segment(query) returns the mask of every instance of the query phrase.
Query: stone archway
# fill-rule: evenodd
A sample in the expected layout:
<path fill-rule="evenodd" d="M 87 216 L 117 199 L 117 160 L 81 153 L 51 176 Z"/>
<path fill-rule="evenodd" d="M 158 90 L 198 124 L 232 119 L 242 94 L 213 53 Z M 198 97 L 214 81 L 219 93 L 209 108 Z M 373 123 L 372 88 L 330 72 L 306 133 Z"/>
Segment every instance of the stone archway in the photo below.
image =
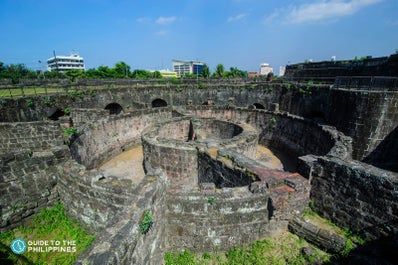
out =
<path fill-rule="evenodd" d="M 105 108 L 107 110 L 109 110 L 110 115 L 118 115 L 123 113 L 123 109 L 121 105 L 117 103 L 112 103 L 108 104 Z"/>
<path fill-rule="evenodd" d="M 162 99 L 158 98 L 152 101 L 152 108 L 165 107 L 169 106 L 168 105 L 166 101 Z"/>
<path fill-rule="evenodd" d="M 50 115 L 50 112 L 48 117 L 50 120 L 57 121 L 58 121 L 60 117 L 65 116 L 65 112 L 63 110 L 59 109 L 55 109 L 55 111 L 54 109 Z"/>
<path fill-rule="evenodd" d="M 265 106 L 259 103 L 255 103 L 252 105 L 256 108 L 254 109 L 265 109 Z"/>

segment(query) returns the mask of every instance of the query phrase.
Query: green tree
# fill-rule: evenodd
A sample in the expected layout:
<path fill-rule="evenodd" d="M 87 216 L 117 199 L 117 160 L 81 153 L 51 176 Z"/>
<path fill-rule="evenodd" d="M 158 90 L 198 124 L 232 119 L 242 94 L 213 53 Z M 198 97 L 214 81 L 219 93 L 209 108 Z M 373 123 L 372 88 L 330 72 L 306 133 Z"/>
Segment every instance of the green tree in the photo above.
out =
<path fill-rule="evenodd" d="M 64 78 L 65 76 L 66 75 L 62 73 L 57 71 L 45 71 L 44 74 L 45 78 L 49 79 Z"/>
<path fill-rule="evenodd" d="M 216 70 L 213 75 L 214 77 L 221 78 L 224 76 L 224 66 L 222 64 L 218 64 L 216 68 Z"/>
<path fill-rule="evenodd" d="M 11 78 L 13 83 L 18 83 L 21 78 L 27 78 L 29 71 L 24 64 L 11 64 L 7 66 L 6 66 L 3 74 L 5 78 Z"/>
<path fill-rule="evenodd" d="M 117 63 L 116 62 L 114 69 L 114 77 L 117 78 L 125 78 L 129 76 L 130 72 L 130 66 L 125 63 L 126 62 L 121 61 Z"/>
<path fill-rule="evenodd" d="M 205 78 L 211 77 L 210 76 L 210 71 L 208 66 L 206 65 L 205 65 L 201 74 L 199 75 L 201 76 Z"/>
<path fill-rule="evenodd" d="M 113 70 L 107 66 L 99 66 L 97 69 L 98 73 L 98 77 L 101 78 L 112 78 L 114 77 Z"/>
<path fill-rule="evenodd" d="M 4 65 L 4 63 L 0 61 L 0 78 L 1 76 L 1 75 L 3 72 L 5 68 Z"/>
<path fill-rule="evenodd" d="M 152 78 L 158 79 L 162 79 L 163 77 L 159 71 L 154 71 L 152 74 Z"/>
<path fill-rule="evenodd" d="M 140 69 L 135 69 L 130 75 L 131 78 L 143 79 L 146 78 L 151 78 L 151 73 L 148 72 L 148 71 Z"/>
<path fill-rule="evenodd" d="M 65 73 L 65 74 L 71 81 L 75 81 L 78 78 L 86 78 L 86 75 L 84 70 L 74 69 L 70 69 L 72 70 L 67 70 Z"/>
<path fill-rule="evenodd" d="M 98 71 L 94 68 L 91 68 L 85 71 L 85 73 L 86 77 L 89 78 L 100 78 Z"/>

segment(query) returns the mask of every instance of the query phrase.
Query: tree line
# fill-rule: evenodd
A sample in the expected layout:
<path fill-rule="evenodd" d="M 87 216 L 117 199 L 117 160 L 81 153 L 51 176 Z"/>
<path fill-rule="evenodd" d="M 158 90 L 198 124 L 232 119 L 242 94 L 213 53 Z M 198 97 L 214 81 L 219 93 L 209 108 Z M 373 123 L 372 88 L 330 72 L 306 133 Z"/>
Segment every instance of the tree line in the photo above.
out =
<path fill-rule="evenodd" d="M 20 79 L 52 79 L 67 78 L 71 80 L 89 78 L 97 79 L 106 78 L 136 78 L 141 79 L 152 78 L 159 79 L 163 78 L 159 71 L 151 71 L 139 69 L 131 70 L 130 66 L 124 62 L 120 61 L 115 64 L 114 67 L 102 66 L 85 70 L 68 70 L 63 72 L 53 71 L 36 71 L 28 68 L 23 64 L 12 64 L 6 65 L 2 62 L 0 62 L 0 79 L 11 79 L 14 83 L 18 83 Z M 212 74 L 206 64 L 203 70 L 200 74 L 187 74 L 182 78 L 195 78 L 199 77 L 208 78 L 248 78 L 248 74 L 247 71 L 240 70 L 236 67 L 231 67 L 227 72 L 222 64 L 218 64 L 214 72 Z"/>

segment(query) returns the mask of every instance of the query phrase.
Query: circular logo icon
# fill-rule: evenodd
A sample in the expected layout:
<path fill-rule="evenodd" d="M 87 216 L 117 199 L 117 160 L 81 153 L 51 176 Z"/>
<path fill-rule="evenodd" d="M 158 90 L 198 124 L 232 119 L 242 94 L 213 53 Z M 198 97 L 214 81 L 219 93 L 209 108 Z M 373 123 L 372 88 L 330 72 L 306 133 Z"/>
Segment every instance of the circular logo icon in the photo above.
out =
<path fill-rule="evenodd" d="M 26 250 L 26 246 L 27 246 L 25 241 L 24 240 L 20 238 L 15 238 L 11 243 L 10 247 L 12 251 L 16 254 L 23 254 Z"/>

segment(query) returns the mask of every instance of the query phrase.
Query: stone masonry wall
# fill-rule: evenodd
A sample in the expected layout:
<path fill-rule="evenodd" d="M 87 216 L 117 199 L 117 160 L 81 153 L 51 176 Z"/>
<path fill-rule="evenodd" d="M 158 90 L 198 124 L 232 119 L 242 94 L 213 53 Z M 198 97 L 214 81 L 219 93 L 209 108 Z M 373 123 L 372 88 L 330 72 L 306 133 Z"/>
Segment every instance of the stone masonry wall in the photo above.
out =
<path fill-rule="evenodd" d="M 125 202 L 128 206 L 114 215 L 98 235 L 96 239 L 92 244 L 78 259 L 75 264 L 79 265 L 86 264 L 142 264 L 155 265 L 162 264 L 165 251 L 165 238 L 164 234 L 165 226 L 165 193 L 168 182 L 166 177 L 160 172 L 153 172 L 145 177 L 145 179 L 138 186 L 136 190 L 131 192 L 129 200 Z M 142 234 L 139 229 L 145 209 L 151 213 L 153 223 L 150 229 L 146 234 Z"/>
<path fill-rule="evenodd" d="M 194 130 L 197 137 L 201 137 L 203 139 L 212 139 L 216 140 L 229 139 L 242 133 L 243 129 L 239 126 L 233 123 L 228 122 L 219 120 L 207 119 L 202 119 L 197 123 L 195 119 L 193 120 L 194 126 Z"/>
<path fill-rule="evenodd" d="M 136 192 L 131 180 L 125 179 L 121 179 L 111 176 L 105 177 L 100 169 L 87 170 L 84 166 L 79 164 L 72 160 L 69 160 L 57 166 L 61 176 L 58 181 L 58 190 L 60 199 L 63 204 L 67 205 L 67 210 L 69 214 L 84 224 L 84 226 L 93 232 L 97 233 L 109 225 L 109 223 L 115 215 L 127 207 L 132 194 Z"/>
<path fill-rule="evenodd" d="M 390 134 L 398 127 L 398 106 L 396 103 L 398 100 L 398 92 L 384 91 L 366 91 L 338 89 L 331 89 L 329 112 L 327 121 L 345 134 L 353 138 L 353 158 L 357 160 L 363 160 L 373 152 L 383 141 Z M 372 163 L 371 158 L 367 162 Z"/>
<path fill-rule="evenodd" d="M 63 145 L 62 132 L 58 123 L 50 121 L 37 121 L 39 122 L 17 123 L 0 123 L 0 153 L 5 153 L 10 152 L 21 149 L 42 150 L 50 149 L 51 147 Z"/>
<path fill-rule="evenodd" d="M 73 122 L 73 126 L 79 128 L 83 126 L 88 123 L 94 122 L 98 120 L 106 117 L 109 116 L 109 110 L 99 109 L 76 108 L 75 108 L 71 108 L 71 114 L 70 116 Z"/>
<path fill-rule="evenodd" d="M 168 193 L 166 199 L 166 216 L 167 224 L 165 233 L 166 243 L 166 248 L 175 251 L 182 251 L 186 248 L 196 252 L 203 252 L 221 250 L 226 250 L 236 245 L 247 244 L 259 239 L 270 234 L 267 205 L 268 199 L 268 195 L 263 193 L 253 194 L 249 191 L 247 187 L 223 190 L 223 193 L 205 194 L 200 192 Z M 210 195 L 214 202 L 209 200 Z"/>
<path fill-rule="evenodd" d="M 300 214 L 308 203 L 309 197 L 309 181 L 297 174 L 293 174 L 280 171 L 271 171 L 246 156 L 230 150 L 223 149 L 200 152 L 199 159 L 200 183 L 201 191 L 184 191 L 169 189 L 166 199 L 166 248 L 175 251 L 181 251 L 186 248 L 198 252 L 221 250 L 226 250 L 237 245 L 244 245 L 267 236 L 276 231 L 286 229 L 288 221 L 296 214 Z"/>
<path fill-rule="evenodd" d="M 157 169 L 162 169 L 169 178 L 172 183 L 176 186 L 195 187 L 197 184 L 197 178 L 198 174 L 197 169 L 197 151 L 195 147 L 191 145 L 182 145 L 177 143 L 174 145 L 169 143 L 155 142 L 149 139 L 143 138 L 142 143 L 144 155 L 144 163 L 145 171 L 149 171 Z"/>
<path fill-rule="evenodd" d="M 361 235 L 365 238 L 371 239 L 398 233 L 398 175 L 395 173 L 384 171 L 369 165 L 356 161 L 345 161 L 338 158 L 324 157 L 319 157 L 315 163 L 312 170 L 312 180 L 311 197 L 314 201 L 315 210 L 341 227 L 347 227 L 352 231 Z"/>
<path fill-rule="evenodd" d="M 189 122 L 192 119 L 188 117 L 181 117 L 146 128 L 142 135 L 142 143 L 144 154 L 144 164 L 146 171 L 153 169 L 160 168 L 165 171 L 166 175 L 170 178 L 172 185 L 189 187 L 193 188 L 197 185 L 198 173 L 198 156 L 197 147 L 215 146 L 219 145 L 228 148 L 241 152 L 250 157 L 254 157 L 258 139 L 257 134 L 251 126 L 245 125 L 244 128 L 232 123 L 224 121 L 211 119 L 202 119 Z M 192 133 L 198 135 L 198 139 L 194 141 L 178 140 L 181 133 L 181 125 L 184 125 L 188 129 L 192 123 Z M 217 125 L 219 130 L 226 127 L 227 124 L 232 130 L 230 139 L 216 139 L 215 134 Z M 214 138 L 210 139 L 206 138 L 207 130 L 213 121 L 213 127 L 210 131 Z M 241 132 L 235 136 L 232 134 L 237 131 L 236 127 L 239 127 Z M 168 138 L 163 138 L 167 132 L 169 133 Z M 184 134 L 188 131 L 183 129 L 183 130 Z M 201 128 L 197 131 L 196 132 L 196 128 Z M 169 139 L 174 138 L 178 139 Z"/>
<path fill-rule="evenodd" d="M 159 129 L 158 134 L 160 138 L 182 141 L 184 142 L 188 141 L 191 125 L 191 121 L 189 120 L 181 120 L 171 123 L 166 123 L 160 128 Z"/>
<path fill-rule="evenodd" d="M 76 88 L 82 92 L 80 97 L 71 98 L 69 94 L 50 94 L 46 96 L 35 96 L 16 98 L 0 98 L 0 122 L 18 122 L 37 121 L 49 117 L 56 109 L 63 110 L 69 108 L 105 109 L 108 104 L 117 103 L 122 107 L 125 113 L 139 109 L 149 108 L 155 99 L 162 99 L 170 106 L 201 105 L 210 103 L 220 106 L 226 106 L 230 104 L 241 107 L 249 107 L 256 103 L 263 105 L 266 109 L 270 109 L 273 103 L 278 103 L 281 110 L 297 115 L 305 116 L 313 112 L 325 114 L 325 110 L 329 88 L 325 86 L 317 86 L 311 87 L 311 94 L 299 92 L 305 85 L 294 84 L 286 85 L 280 83 L 262 82 L 253 84 L 249 81 L 234 84 L 225 80 L 215 84 L 207 83 L 203 89 L 198 89 L 197 86 L 176 84 L 172 85 L 153 85 L 149 84 L 137 86 L 133 84 L 118 88 L 111 88 L 107 86 L 94 90 L 94 95 L 90 95 L 89 89 L 84 87 Z"/>
<path fill-rule="evenodd" d="M 0 231 L 8 230 L 23 224 L 26 221 L 34 214 L 38 213 L 43 209 L 54 204 L 58 199 L 57 181 L 59 176 L 56 165 L 69 156 L 69 152 L 66 146 L 62 147 L 55 147 L 48 151 L 34 152 L 28 149 L 11 152 L 4 154 L 0 154 Z"/>
<path fill-rule="evenodd" d="M 262 110 L 232 109 L 227 109 L 205 106 L 196 106 L 187 108 L 190 112 L 199 117 L 214 117 L 234 121 L 242 121 L 251 125 L 259 131 L 259 143 L 265 146 L 270 146 L 285 153 L 290 153 L 291 157 L 296 157 L 308 154 L 324 155 L 331 151 L 338 139 L 344 138 L 343 135 L 339 134 L 332 128 L 318 125 L 310 120 L 292 115 L 281 113 L 276 113 Z M 347 155 L 352 150 L 345 150 Z"/>
<path fill-rule="evenodd" d="M 168 109 L 153 109 L 151 110 L 147 110 L 135 111 L 130 113 L 117 116 L 113 115 L 89 125 L 80 132 L 76 140 L 71 145 L 71 152 L 74 159 L 89 168 L 94 168 L 111 156 L 119 153 L 132 144 L 140 141 L 141 133 L 145 127 L 157 121 L 164 120 L 171 117 L 171 111 Z"/>

